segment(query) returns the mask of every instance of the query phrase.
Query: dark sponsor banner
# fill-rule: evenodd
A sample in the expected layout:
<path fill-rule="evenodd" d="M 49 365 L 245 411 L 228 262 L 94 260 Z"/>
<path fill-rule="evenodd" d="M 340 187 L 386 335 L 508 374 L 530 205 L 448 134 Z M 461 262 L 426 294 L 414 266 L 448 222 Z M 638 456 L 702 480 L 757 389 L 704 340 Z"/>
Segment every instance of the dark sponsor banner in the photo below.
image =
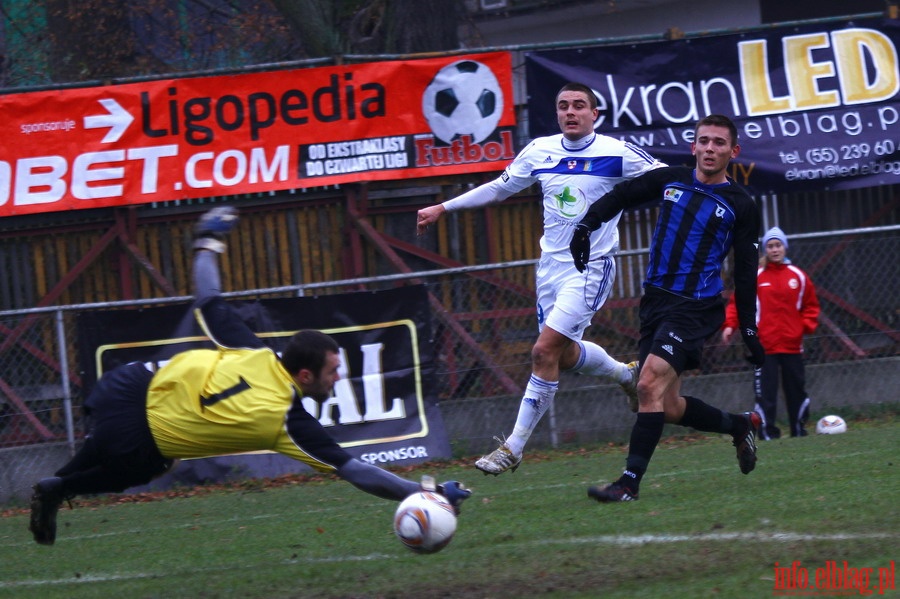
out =
<path fill-rule="evenodd" d="M 693 164 L 690 148 L 695 121 L 710 113 L 731 116 L 738 128 L 742 153 L 731 165 L 731 176 L 755 193 L 820 189 L 846 189 L 900 183 L 900 66 L 897 49 L 900 33 L 897 20 L 867 19 L 855 21 L 795 25 L 681 40 L 529 52 L 526 59 L 530 136 L 558 133 L 553 107 L 557 90 L 567 81 L 579 81 L 591 86 L 599 97 L 600 117 L 596 125 L 599 132 L 636 143 L 670 164 Z"/>
<path fill-rule="evenodd" d="M 467 55 L 203 77 L 191 77 L 114 85 L 0 95 L 0 133 L 5 142 L 0 148 L 0 216 L 136 204 L 192 198 L 253 193 L 355 182 L 501 170 L 514 156 L 515 113 L 513 104 L 511 58 L 507 51 Z"/>
<path fill-rule="evenodd" d="M 410 464 L 450 456 L 450 448 L 432 386 L 434 366 L 429 327 L 430 315 L 424 286 L 414 286 L 385 291 L 335 295 L 231 302 L 240 316 L 269 346 L 278 351 L 292 334 L 301 328 L 315 328 L 333 336 L 341 348 L 341 369 L 334 396 L 319 406 L 307 397 L 303 406 L 319 419 L 328 432 L 354 456 L 372 463 Z M 77 325 L 86 390 L 105 372 L 124 363 L 141 360 L 155 370 L 177 353 L 188 349 L 215 347 L 202 333 L 188 305 L 129 310 L 92 311 L 79 314 Z M 269 456 L 259 463 L 284 463 Z"/>

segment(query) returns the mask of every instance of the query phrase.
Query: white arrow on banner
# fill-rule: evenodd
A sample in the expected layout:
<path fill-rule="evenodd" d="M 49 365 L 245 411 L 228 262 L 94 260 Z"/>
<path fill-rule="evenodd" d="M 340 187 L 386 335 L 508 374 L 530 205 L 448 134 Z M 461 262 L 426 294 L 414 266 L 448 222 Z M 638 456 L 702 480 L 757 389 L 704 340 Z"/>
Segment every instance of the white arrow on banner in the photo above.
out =
<path fill-rule="evenodd" d="M 94 115 L 84 117 L 84 126 L 86 129 L 110 127 L 110 129 L 102 140 L 102 143 L 109 143 L 117 141 L 122 135 L 134 119 L 132 115 L 118 104 L 114 99 L 102 99 L 98 101 L 107 109 L 108 114 L 104 115 Z"/>

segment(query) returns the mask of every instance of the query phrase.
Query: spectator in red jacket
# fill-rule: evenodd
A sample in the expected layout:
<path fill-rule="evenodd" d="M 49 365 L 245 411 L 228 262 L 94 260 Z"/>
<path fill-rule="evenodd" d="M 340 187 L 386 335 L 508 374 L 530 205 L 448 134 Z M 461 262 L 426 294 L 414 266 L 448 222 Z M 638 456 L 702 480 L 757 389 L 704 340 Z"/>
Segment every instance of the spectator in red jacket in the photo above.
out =
<path fill-rule="evenodd" d="M 802 342 L 803 336 L 813 333 L 817 327 L 820 308 L 813 282 L 803 270 L 790 263 L 786 256 L 788 241 L 784 231 L 774 226 L 763 237 L 764 255 L 760 262 L 757 278 L 757 321 L 759 338 L 766 352 L 765 364 L 754 372 L 754 387 L 756 402 L 755 410 L 763 420 L 759 436 L 765 440 L 780 438 L 781 432 L 775 423 L 780 371 L 790 425 L 790 437 L 806 436 L 805 424 L 808 419 L 810 401 L 806 392 Z M 722 341 L 729 342 L 738 326 L 733 294 L 726 309 L 726 318 L 722 333 Z"/>

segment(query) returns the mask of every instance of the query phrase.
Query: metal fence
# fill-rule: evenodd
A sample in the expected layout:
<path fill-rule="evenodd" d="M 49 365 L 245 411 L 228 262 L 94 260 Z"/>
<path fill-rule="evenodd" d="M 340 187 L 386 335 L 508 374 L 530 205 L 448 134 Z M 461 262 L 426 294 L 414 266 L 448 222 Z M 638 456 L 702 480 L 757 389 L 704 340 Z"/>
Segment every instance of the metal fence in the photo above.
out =
<path fill-rule="evenodd" d="M 426 285 L 431 303 L 431 329 L 437 363 L 435 387 L 452 446 L 458 455 L 472 455 L 490 448 L 492 436 L 511 431 L 522 389 L 530 373 L 530 349 L 536 337 L 532 260 L 231 293 L 229 297 L 281 297 L 293 295 L 324 295 L 418 283 Z M 815 282 L 823 309 L 819 327 L 805 342 L 808 383 L 814 417 L 847 406 L 896 403 L 900 386 L 900 303 L 897 282 L 900 278 L 900 226 L 791 236 L 789 255 Z M 84 434 L 80 410 L 83 399 L 75 326 L 76 314 L 85 310 L 140 307 L 190 301 L 185 297 L 141 302 L 117 302 L 0 312 L 0 503 L 27 496 L 30 482 L 55 470 L 74 450 Z M 632 419 L 618 386 L 595 378 L 564 373 L 554 408 L 536 432 L 529 447 L 622 438 Z M 616 290 L 585 335 L 624 362 L 636 358 L 637 312 L 646 250 L 622 252 Z M 687 373 L 685 390 L 721 407 L 738 411 L 753 407 L 751 373 L 739 344 L 727 346 L 714 339 L 707 345 L 703 369 Z"/>

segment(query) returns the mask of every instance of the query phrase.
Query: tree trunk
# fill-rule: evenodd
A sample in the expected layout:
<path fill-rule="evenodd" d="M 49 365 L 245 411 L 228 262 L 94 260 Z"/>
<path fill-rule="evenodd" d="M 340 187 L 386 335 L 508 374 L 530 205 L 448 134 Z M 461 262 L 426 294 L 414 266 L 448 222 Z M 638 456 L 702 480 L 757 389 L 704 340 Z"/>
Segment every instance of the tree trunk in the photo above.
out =
<path fill-rule="evenodd" d="M 311 57 L 323 57 L 334 56 L 342 53 L 341 37 L 336 29 L 334 14 L 336 1 L 328 0 L 270 0 L 272 5 L 281 13 L 300 39 L 306 54 Z"/>
<path fill-rule="evenodd" d="M 459 43 L 457 30 L 459 19 L 458 11 L 463 9 L 456 0 L 390 0 L 387 4 L 385 18 L 383 53 L 416 53 L 459 49 Z"/>
<path fill-rule="evenodd" d="M 131 26 L 129 3 L 124 0 L 93 0 L 89 1 L 65 0 L 45 0 L 48 28 L 51 41 L 50 66 L 52 80 L 59 83 L 100 79 L 117 76 L 127 76 L 133 72 L 135 43 Z"/>

